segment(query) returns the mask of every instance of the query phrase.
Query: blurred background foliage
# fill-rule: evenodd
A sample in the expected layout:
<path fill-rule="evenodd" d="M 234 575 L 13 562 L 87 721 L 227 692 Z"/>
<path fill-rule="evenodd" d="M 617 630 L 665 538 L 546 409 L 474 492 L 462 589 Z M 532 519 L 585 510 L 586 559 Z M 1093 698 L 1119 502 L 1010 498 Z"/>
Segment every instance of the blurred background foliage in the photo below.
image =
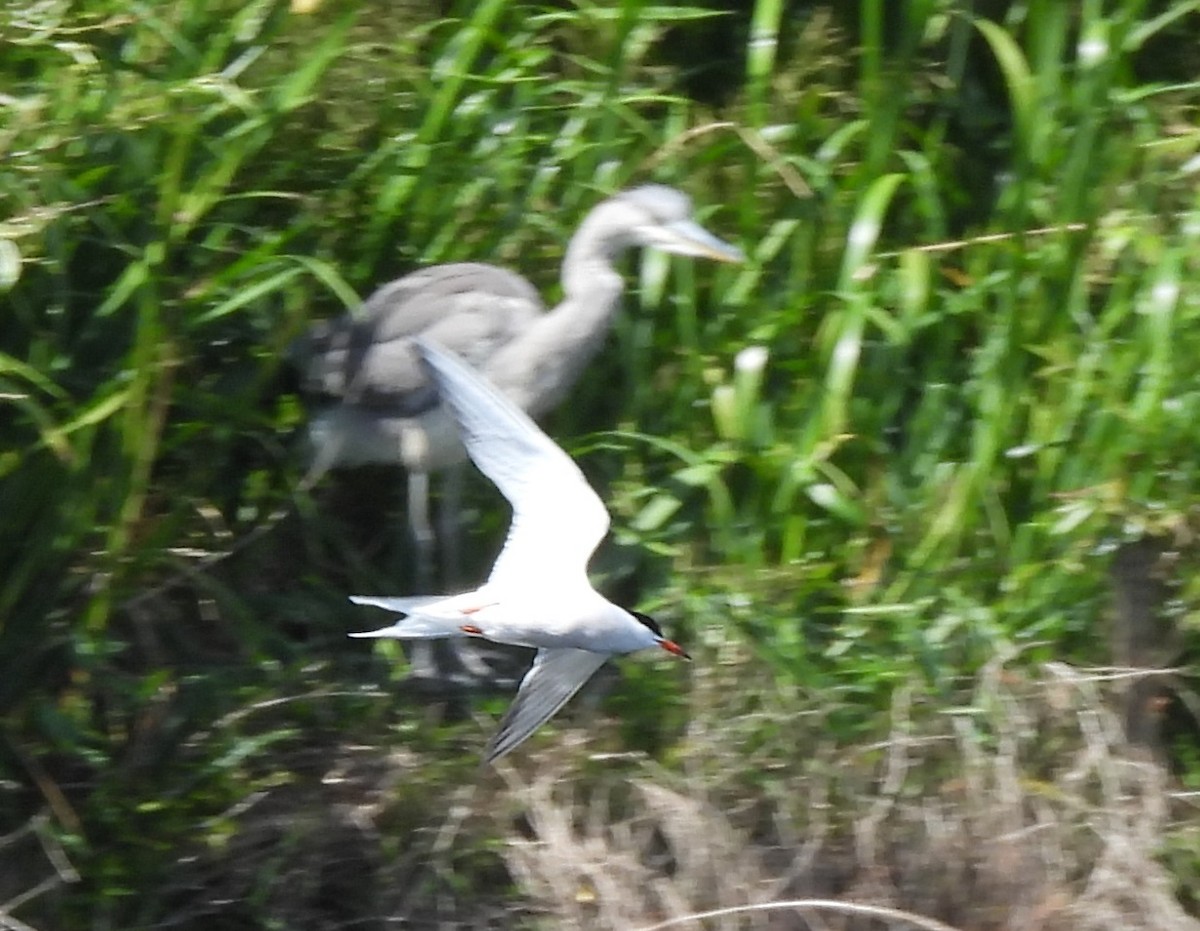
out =
<path fill-rule="evenodd" d="M 473 772 L 487 726 L 445 720 L 387 689 L 404 669 L 343 636 L 365 620 L 344 601 L 347 591 L 404 591 L 410 576 L 397 473 L 335 475 L 303 493 L 302 409 L 286 370 L 287 347 L 312 321 L 338 314 L 382 282 L 433 261 L 486 260 L 521 270 L 553 301 L 564 244 L 587 208 L 618 188 L 651 179 L 687 189 L 709 229 L 747 249 L 746 266 L 714 269 L 647 254 L 627 264 L 631 289 L 608 347 L 549 425 L 612 502 L 615 535 L 595 565 L 604 586 L 652 612 L 697 655 L 694 672 L 628 662 L 589 744 L 652 753 L 664 766 L 719 771 L 748 798 L 782 792 L 820 745 L 848 747 L 886 734 L 898 687 L 926 714 L 972 702 L 969 681 L 991 663 L 1031 672 L 1046 662 L 1178 665 L 1156 751 L 1183 785 L 1200 782 L 1193 661 L 1197 651 L 1196 461 L 1200 458 L 1198 3 L 1166 0 L 948 0 L 654 4 L 253 0 L 162 3 L 7 2 L 0 13 L 0 406 L 0 812 L 1 900 L 27 921 L 60 928 L 120 928 L 224 920 L 227 927 L 330 927 L 353 916 L 340 882 L 373 874 L 372 857 L 398 862 Z M 522 893 L 494 850 L 500 828 L 484 819 L 429 884 L 506 922 Z M 1147 540 L 1155 554 L 1141 581 L 1161 583 L 1152 648 L 1121 656 L 1114 643 L 1112 554 Z M 329 822 L 341 786 L 375 798 L 375 851 L 308 862 L 301 851 Z M 490 488 L 477 481 L 473 574 L 488 565 L 507 517 Z M 1180 889 L 1200 871 L 1196 830 L 1186 824 L 1164 842 Z M 567 724 L 529 745 L 528 766 L 560 748 Z"/>

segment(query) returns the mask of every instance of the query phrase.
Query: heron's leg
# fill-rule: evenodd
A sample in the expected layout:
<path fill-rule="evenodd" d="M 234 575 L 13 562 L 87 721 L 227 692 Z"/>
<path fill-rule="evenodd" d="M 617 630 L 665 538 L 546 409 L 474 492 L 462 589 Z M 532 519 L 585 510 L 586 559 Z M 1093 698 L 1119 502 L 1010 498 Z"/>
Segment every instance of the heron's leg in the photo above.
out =
<path fill-rule="evenodd" d="M 410 470 L 408 477 L 408 509 L 410 529 L 416 557 L 415 591 L 425 595 L 436 591 L 433 566 L 434 558 L 435 540 L 429 517 L 429 473 L 422 470 Z M 410 641 L 409 658 L 413 676 L 420 678 L 440 678 L 442 672 L 435 661 L 434 641 L 425 640 Z"/>
<path fill-rule="evenodd" d="M 408 505 L 410 529 L 416 557 L 415 590 L 419 593 L 425 594 L 437 591 L 434 570 L 434 560 L 435 538 L 429 515 L 429 499 L 430 477 L 427 472 L 413 470 L 408 476 Z"/>
<path fill-rule="evenodd" d="M 322 477 L 332 468 L 336 461 L 339 448 L 338 444 L 330 442 L 316 447 L 311 457 L 308 469 L 300 482 L 298 490 L 302 492 L 309 492 Z"/>

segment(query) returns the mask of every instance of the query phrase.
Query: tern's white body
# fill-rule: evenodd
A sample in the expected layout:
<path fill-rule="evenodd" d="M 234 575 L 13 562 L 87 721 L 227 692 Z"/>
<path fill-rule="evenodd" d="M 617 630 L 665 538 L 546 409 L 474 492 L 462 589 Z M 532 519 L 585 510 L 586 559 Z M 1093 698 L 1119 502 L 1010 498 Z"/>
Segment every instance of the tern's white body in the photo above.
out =
<path fill-rule="evenodd" d="M 558 586 L 535 591 L 515 592 L 485 588 L 420 604 L 417 608 L 406 598 L 354 596 L 353 601 L 411 613 L 402 623 L 386 629 L 389 636 L 412 639 L 480 636 L 494 642 L 533 648 L 568 647 L 587 649 L 608 654 L 623 654 L 657 645 L 660 638 L 629 612 L 610 602 L 589 586 Z M 419 621 L 432 622 L 423 629 Z"/>
<path fill-rule="evenodd" d="M 460 429 L 469 457 L 501 490 L 513 506 L 513 522 L 505 545 L 486 583 L 477 590 L 453 596 L 382 597 L 352 596 L 354 602 L 378 606 L 407 615 L 389 627 L 351 636 L 425 640 L 477 636 L 496 642 L 536 648 L 538 653 L 486 754 L 489 763 L 515 747 L 563 705 L 609 656 L 656 646 L 678 655 L 687 656 L 651 619 L 613 604 L 596 592 L 586 577 L 587 561 L 609 528 L 609 514 L 576 465 L 520 409 L 450 353 L 419 337 L 414 343 Z"/>

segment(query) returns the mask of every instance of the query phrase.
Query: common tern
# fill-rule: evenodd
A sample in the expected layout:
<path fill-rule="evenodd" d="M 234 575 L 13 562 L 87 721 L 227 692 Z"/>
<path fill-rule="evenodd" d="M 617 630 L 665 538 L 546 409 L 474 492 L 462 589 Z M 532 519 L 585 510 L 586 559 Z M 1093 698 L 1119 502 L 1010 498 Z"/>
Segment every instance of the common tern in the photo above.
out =
<path fill-rule="evenodd" d="M 587 579 L 587 563 L 611 524 L 608 512 L 575 463 L 524 412 L 458 358 L 429 339 L 418 337 L 413 342 L 442 398 L 453 414 L 469 457 L 509 500 L 514 512 L 506 542 L 485 584 L 476 590 L 453 596 L 351 596 L 351 602 L 397 611 L 403 616 L 390 626 L 349 636 L 416 640 L 473 637 L 537 649 L 536 655 L 497 731 L 486 746 L 485 763 L 492 763 L 515 748 L 563 706 L 610 656 L 656 647 L 686 659 L 691 657 L 647 615 L 619 607 L 600 595 Z"/>

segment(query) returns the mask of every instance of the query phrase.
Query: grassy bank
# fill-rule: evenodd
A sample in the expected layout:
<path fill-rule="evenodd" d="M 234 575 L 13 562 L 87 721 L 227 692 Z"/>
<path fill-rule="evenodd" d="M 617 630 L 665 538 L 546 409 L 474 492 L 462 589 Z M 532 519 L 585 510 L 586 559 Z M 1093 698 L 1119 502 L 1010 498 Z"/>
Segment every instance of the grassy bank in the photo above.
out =
<path fill-rule="evenodd" d="M 964 927 L 1192 927 L 1198 866 L 1195 529 L 1200 295 L 1195 286 L 1198 22 L 1194 3 L 775 3 L 736 7 L 443 4 L 436 19 L 424 5 L 358 2 L 118 4 L 5 7 L 2 11 L 0 396 L 0 859 L 0 915 L 40 928 L 381 926 L 389 916 L 430 924 L 635 927 L 709 908 L 808 896 L 893 906 Z M 654 613 L 698 658 L 690 672 L 634 661 L 495 776 L 472 768 L 489 726 L 427 709 L 397 686 L 404 668 L 343 636 L 361 622 L 347 591 L 403 591 L 411 578 L 398 473 L 335 476 L 302 492 L 301 406 L 285 371 L 286 346 L 313 321 L 340 313 L 381 282 L 427 263 L 476 258 L 520 269 L 553 302 L 563 247 L 579 218 L 606 193 L 648 179 L 687 189 L 706 226 L 748 251 L 742 268 L 701 267 L 648 254 L 625 265 L 631 293 L 603 354 L 548 426 L 610 500 L 615 534 L 594 565 L 604 588 Z M 473 484 L 475 574 L 489 563 L 507 516 L 489 487 Z M 1172 677 L 1104 679 L 1108 667 L 1174 667 Z M 744 927 L 758 920 L 738 913 L 711 926 Z"/>

